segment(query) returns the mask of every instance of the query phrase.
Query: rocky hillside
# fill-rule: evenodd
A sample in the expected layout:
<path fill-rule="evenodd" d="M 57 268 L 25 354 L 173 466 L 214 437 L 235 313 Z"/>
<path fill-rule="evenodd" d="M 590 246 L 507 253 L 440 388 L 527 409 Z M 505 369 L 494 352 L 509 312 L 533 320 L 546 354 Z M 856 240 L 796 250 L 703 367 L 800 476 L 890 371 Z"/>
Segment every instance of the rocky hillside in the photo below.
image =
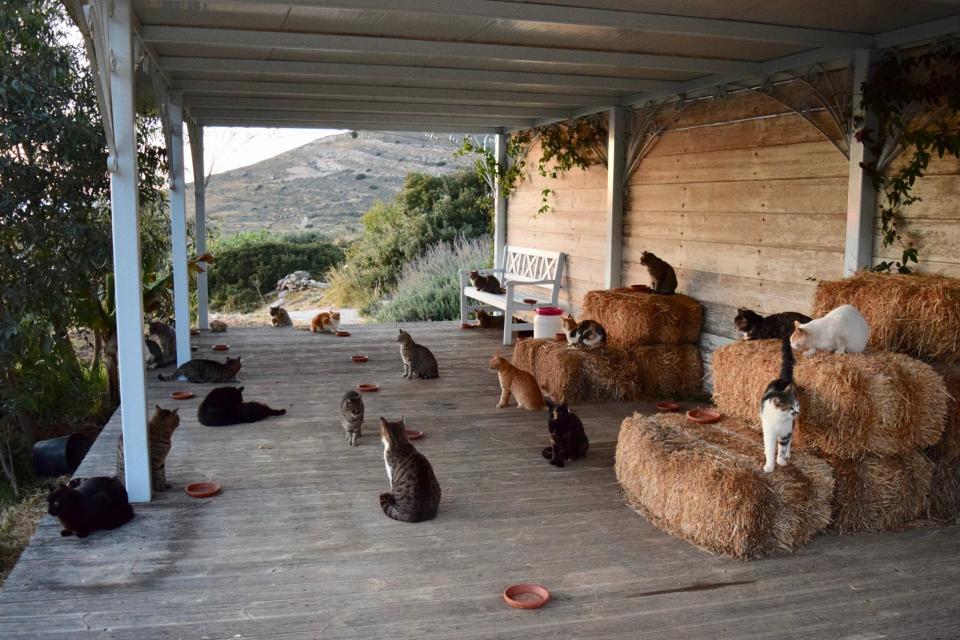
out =
<path fill-rule="evenodd" d="M 208 222 L 217 232 L 227 235 L 246 230 L 267 230 L 280 232 L 310 229 L 337 235 L 348 234 L 357 229 L 359 217 L 378 199 L 389 199 L 401 190 L 405 176 L 410 172 L 447 173 L 469 166 L 469 159 L 453 158 L 454 146 L 444 138 L 432 140 L 418 133 L 361 133 L 355 139 L 349 132 L 320 139 L 293 150 L 252 165 L 213 176 L 209 184 L 206 201 Z M 193 196 L 191 183 L 187 195 L 188 215 L 192 215 Z"/>

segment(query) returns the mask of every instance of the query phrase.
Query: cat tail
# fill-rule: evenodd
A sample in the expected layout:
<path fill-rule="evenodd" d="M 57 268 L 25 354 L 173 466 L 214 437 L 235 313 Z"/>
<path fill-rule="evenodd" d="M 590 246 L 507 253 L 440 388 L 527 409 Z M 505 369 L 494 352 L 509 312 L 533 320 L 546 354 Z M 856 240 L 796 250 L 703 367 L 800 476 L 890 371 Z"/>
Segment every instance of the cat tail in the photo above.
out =
<path fill-rule="evenodd" d="M 279 416 L 287 414 L 285 409 L 270 409 L 270 415 L 273 416 Z"/>
<path fill-rule="evenodd" d="M 795 360 L 789 337 L 781 337 L 782 364 L 779 379 L 788 385 L 793 384 L 793 372 Z"/>
<path fill-rule="evenodd" d="M 394 501 L 382 503 L 383 512 L 390 518 L 398 521 L 411 523 L 418 522 L 420 519 L 416 517 L 416 514 L 403 510 Z"/>

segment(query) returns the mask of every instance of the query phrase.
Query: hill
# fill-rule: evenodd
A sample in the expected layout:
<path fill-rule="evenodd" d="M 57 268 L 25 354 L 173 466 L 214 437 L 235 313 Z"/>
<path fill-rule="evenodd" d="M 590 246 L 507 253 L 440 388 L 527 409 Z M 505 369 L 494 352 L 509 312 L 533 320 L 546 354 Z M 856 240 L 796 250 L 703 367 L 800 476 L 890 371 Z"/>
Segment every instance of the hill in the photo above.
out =
<path fill-rule="evenodd" d="M 434 174 L 448 173 L 470 166 L 469 159 L 453 158 L 454 146 L 444 138 L 433 141 L 420 133 L 363 133 L 355 138 L 349 133 L 326 137 L 252 165 L 214 175 L 209 182 L 206 200 L 208 224 L 221 234 L 230 235 L 240 231 L 261 230 L 283 232 L 309 229 L 337 235 L 350 234 L 358 228 L 359 217 L 378 199 L 389 199 L 401 190 L 405 176 L 413 171 Z M 188 215 L 193 215 L 193 191 L 191 183 L 187 190 Z"/>

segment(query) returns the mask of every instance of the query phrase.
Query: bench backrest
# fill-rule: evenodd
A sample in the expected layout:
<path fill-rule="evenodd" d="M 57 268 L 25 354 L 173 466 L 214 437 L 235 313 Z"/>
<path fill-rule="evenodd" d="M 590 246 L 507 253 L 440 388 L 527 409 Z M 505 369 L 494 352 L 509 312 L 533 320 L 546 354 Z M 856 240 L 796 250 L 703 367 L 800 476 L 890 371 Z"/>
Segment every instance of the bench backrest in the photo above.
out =
<path fill-rule="evenodd" d="M 507 245 L 504 249 L 503 259 L 504 279 L 516 282 L 531 282 L 545 280 L 554 281 L 549 285 L 541 285 L 548 287 L 559 287 L 564 265 L 565 255 L 561 252 L 553 252 L 514 246 Z"/>

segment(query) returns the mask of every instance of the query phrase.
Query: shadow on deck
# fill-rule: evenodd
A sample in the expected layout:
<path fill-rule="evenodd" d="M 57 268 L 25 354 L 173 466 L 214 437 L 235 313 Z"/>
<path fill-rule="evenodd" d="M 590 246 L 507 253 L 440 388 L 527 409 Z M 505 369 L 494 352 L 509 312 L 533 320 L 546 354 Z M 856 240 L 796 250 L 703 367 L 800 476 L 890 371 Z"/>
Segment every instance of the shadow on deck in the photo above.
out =
<path fill-rule="evenodd" d="M 620 420 L 645 404 L 590 404 L 578 408 L 592 442 L 588 458 L 557 470 L 539 456 L 547 441 L 545 415 L 495 407 L 500 387 L 486 363 L 500 347 L 498 332 L 460 331 L 454 323 L 404 325 L 416 338 L 433 349 L 441 364 L 439 381 L 403 381 L 394 325 L 363 325 L 345 339 L 293 330 L 235 329 L 226 334 L 233 355 L 242 354 L 244 395 L 289 410 L 286 416 L 243 427 L 206 428 L 196 422 L 196 407 L 211 385 L 191 385 L 198 398 L 176 404 L 167 394 L 186 383 L 159 382 L 150 374 L 149 403 L 180 407 L 182 419 L 166 469 L 175 488 L 138 507 L 135 521 L 117 531 L 96 533 L 84 540 L 59 537 L 59 524 L 47 516 L 0 594 L 0 638 L 111 639 L 281 637 L 286 639 L 615 638 L 960 637 L 960 528 L 919 528 L 896 534 L 847 537 L 820 536 L 797 555 L 743 563 L 710 555 L 661 532 L 623 505 L 611 466 Z M 404 414 L 409 426 L 427 432 L 417 446 L 431 460 L 444 491 L 438 519 L 418 525 L 395 523 L 380 512 L 377 495 L 388 488 L 375 420 Z M 341 394 L 361 382 L 378 382 L 383 390 L 365 396 L 367 418 L 360 448 L 348 448 L 337 415 Z M 555 597 L 546 609 L 530 612 L 507 609 L 499 598 L 504 585 L 524 581 L 542 582 Z M 103 432 L 77 475 L 113 474 L 119 414 Z M 225 486 L 222 496 L 193 501 L 181 489 L 188 482 L 214 478 Z M 194 337 L 202 355 L 223 336 Z M 369 354 L 368 364 L 353 364 L 349 355 Z"/>

